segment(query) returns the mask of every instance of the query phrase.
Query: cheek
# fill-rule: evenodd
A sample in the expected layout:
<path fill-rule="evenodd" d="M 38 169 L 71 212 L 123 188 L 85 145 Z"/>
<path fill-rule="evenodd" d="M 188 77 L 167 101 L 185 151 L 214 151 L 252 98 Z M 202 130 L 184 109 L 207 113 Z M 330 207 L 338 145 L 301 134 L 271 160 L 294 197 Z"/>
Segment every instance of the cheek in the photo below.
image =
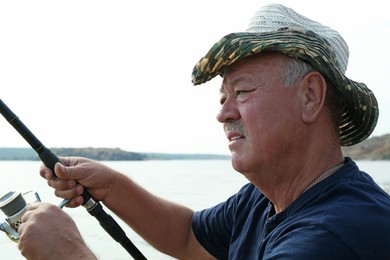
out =
<path fill-rule="evenodd" d="M 249 107 L 244 107 L 241 111 L 241 116 L 244 123 L 247 129 L 254 134 L 264 133 L 267 129 L 274 128 L 274 124 L 278 124 L 279 119 L 285 114 L 281 107 L 274 104 L 276 103 L 268 102 L 262 102 L 262 104 L 256 104 Z"/>
<path fill-rule="evenodd" d="M 284 105 L 280 100 L 271 100 L 263 102 L 262 105 L 247 107 L 242 109 L 241 114 L 242 119 L 249 138 L 252 142 L 266 144 L 264 143 L 274 142 L 293 131 L 297 127 L 297 123 L 299 123 L 299 110 L 297 106 L 291 103 L 291 99 L 285 101 Z"/>

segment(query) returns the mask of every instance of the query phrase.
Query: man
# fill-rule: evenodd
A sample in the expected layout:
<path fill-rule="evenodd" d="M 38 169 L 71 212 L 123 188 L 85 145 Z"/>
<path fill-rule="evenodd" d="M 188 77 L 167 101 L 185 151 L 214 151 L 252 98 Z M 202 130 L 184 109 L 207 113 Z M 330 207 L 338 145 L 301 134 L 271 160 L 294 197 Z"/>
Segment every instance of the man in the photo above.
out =
<path fill-rule="evenodd" d="M 233 167 L 250 181 L 239 192 L 215 207 L 194 213 L 191 209 L 156 197 L 120 173 L 103 165 L 84 158 L 62 158 L 64 166 L 57 164 L 55 168 L 57 179 L 49 169 L 42 167 L 41 174 L 55 190 L 56 195 L 70 200 L 68 207 L 76 207 L 83 203 L 82 194 L 84 186 L 95 199 L 101 201 L 158 250 L 182 259 L 390 259 L 390 197 L 366 174 L 360 171 L 351 159 L 343 157 L 340 146 L 358 144 L 372 133 L 378 119 L 378 107 L 374 94 L 363 84 L 352 81 L 344 75 L 348 60 L 348 47 L 340 35 L 334 30 L 300 15 L 285 6 L 276 4 L 265 6 L 256 13 L 247 31 L 228 35 L 215 44 L 193 69 L 193 84 L 201 84 L 218 75 L 224 76 L 221 91 L 221 110 L 216 118 L 223 124 L 231 152 Z M 96 259 L 86 246 L 70 217 L 52 204 L 32 204 L 21 220 L 19 249 L 28 258 Z"/>

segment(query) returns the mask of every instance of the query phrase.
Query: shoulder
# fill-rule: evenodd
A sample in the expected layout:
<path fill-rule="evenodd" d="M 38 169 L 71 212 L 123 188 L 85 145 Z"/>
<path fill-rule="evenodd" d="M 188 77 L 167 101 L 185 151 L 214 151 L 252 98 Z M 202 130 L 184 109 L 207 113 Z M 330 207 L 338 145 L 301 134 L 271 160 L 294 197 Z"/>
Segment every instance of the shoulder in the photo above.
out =
<path fill-rule="evenodd" d="M 374 208 L 381 208 L 386 211 L 390 211 L 390 196 L 373 180 L 371 176 L 359 169 L 355 162 L 348 158 L 347 157 L 346 164 L 341 169 L 303 194 L 300 200 L 307 203 L 314 203 L 334 211 L 339 207 L 337 210 L 343 211 L 366 210 Z M 356 205 L 362 205 L 363 207 L 358 206 Z"/>
<path fill-rule="evenodd" d="M 390 225 L 388 225 L 390 217 L 390 196 L 379 187 L 369 175 L 359 170 L 355 163 L 350 160 L 345 166 L 336 173 L 323 181 L 304 194 L 293 204 L 289 210 L 289 216 L 284 223 L 285 227 L 290 228 L 291 234 L 304 234 L 309 239 L 316 242 L 313 248 L 322 243 L 325 245 L 330 244 L 334 248 L 344 248 L 363 259 L 377 259 L 383 256 L 390 257 L 390 249 L 387 244 L 390 239 Z"/>
<path fill-rule="evenodd" d="M 218 216 L 220 222 L 222 217 L 226 220 L 236 216 L 238 214 L 242 215 L 246 215 L 248 211 L 251 211 L 253 207 L 257 207 L 260 203 L 266 207 L 270 201 L 252 184 L 248 183 L 241 188 L 238 192 L 230 197 L 225 201 L 213 207 L 195 213 L 194 217 L 195 219 L 200 218 L 214 218 Z"/>
<path fill-rule="evenodd" d="M 233 234 L 250 219 L 255 218 L 253 212 L 258 212 L 257 218 L 265 213 L 269 203 L 269 202 L 253 184 L 247 184 L 241 188 L 238 192 L 223 202 L 211 208 L 196 212 L 195 213 L 192 219 L 191 226 L 194 234 L 199 243 L 210 253 L 220 259 L 227 259 L 228 256 Z"/>

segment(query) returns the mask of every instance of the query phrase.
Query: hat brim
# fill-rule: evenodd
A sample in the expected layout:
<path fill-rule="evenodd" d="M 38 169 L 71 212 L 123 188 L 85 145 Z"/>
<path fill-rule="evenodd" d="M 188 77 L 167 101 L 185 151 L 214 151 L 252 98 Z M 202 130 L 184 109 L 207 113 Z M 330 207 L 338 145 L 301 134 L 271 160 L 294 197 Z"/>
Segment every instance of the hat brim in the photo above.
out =
<path fill-rule="evenodd" d="M 358 143 L 368 138 L 374 129 L 378 120 L 379 112 L 377 101 L 373 93 L 365 84 L 356 82 L 349 79 L 340 70 L 331 47 L 323 38 L 311 31 L 303 31 L 286 28 L 272 32 L 258 33 L 242 32 L 229 34 L 219 40 L 199 62 L 195 65 L 192 75 L 192 81 L 195 86 L 206 82 L 218 75 L 222 76 L 227 67 L 244 58 L 265 51 L 275 51 L 283 53 L 289 56 L 302 59 L 311 64 L 314 68 L 320 72 L 334 85 L 341 95 L 345 103 L 345 108 L 341 115 L 341 119 L 339 123 L 339 138 L 341 146 L 350 146 Z"/>

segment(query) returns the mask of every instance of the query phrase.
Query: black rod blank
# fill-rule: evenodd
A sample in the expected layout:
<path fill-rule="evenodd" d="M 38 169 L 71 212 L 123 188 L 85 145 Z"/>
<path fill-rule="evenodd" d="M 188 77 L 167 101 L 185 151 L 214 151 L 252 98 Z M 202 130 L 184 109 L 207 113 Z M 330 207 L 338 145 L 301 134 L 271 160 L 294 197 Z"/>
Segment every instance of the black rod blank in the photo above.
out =
<path fill-rule="evenodd" d="M 110 215 L 106 213 L 100 203 L 93 199 L 85 188 L 82 195 L 84 200 L 84 207 L 86 203 L 91 204 L 91 200 L 93 205 L 88 206 L 87 211 L 99 221 L 99 223 L 114 240 L 121 244 L 132 257 L 136 260 L 146 260 L 146 258 L 131 241 L 126 235 L 122 228 L 118 224 Z M 45 147 L 12 111 L 0 98 L 0 112 L 3 116 L 28 143 L 35 150 L 39 157 L 46 166 L 54 172 L 54 166 L 57 162 L 61 163 L 60 159 L 49 149 Z"/>

